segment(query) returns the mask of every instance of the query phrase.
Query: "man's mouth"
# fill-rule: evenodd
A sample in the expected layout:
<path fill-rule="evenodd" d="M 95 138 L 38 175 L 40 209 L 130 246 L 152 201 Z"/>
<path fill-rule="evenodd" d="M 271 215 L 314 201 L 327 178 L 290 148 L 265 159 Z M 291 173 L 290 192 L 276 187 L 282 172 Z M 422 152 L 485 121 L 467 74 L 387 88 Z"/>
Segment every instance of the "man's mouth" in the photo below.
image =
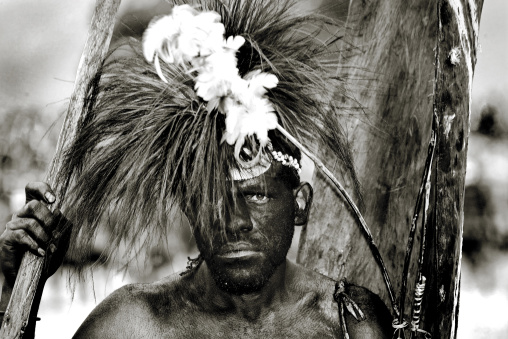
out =
<path fill-rule="evenodd" d="M 220 258 L 231 259 L 238 259 L 253 256 L 261 254 L 259 253 L 261 252 L 253 251 L 233 251 L 218 256 L 222 257 Z"/>
<path fill-rule="evenodd" d="M 245 259 L 256 256 L 263 255 L 256 247 L 251 244 L 243 242 L 238 243 L 230 243 L 223 246 L 217 254 L 218 257 L 222 259 Z"/>

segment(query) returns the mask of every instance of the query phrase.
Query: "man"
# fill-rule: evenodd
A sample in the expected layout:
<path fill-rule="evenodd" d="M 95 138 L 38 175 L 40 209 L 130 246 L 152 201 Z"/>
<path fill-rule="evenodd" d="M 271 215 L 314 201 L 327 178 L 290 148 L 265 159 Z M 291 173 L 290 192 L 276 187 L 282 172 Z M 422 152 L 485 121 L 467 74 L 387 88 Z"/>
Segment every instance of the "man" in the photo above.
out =
<path fill-rule="evenodd" d="M 286 260 L 295 226 L 306 224 L 313 194 L 310 184 L 300 182 L 301 152 L 279 131 L 287 130 L 309 144 L 319 140 L 352 170 L 349 151 L 340 130 L 334 98 L 337 82 L 317 57 L 329 52 L 326 45 L 304 30 L 324 19 L 290 15 L 288 1 L 256 1 L 246 2 L 203 1 L 199 7 L 175 6 L 171 15 L 154 20 L 145 34 L 143 46 L 133 43 L 129 56 L 107 62 L 90 90 L 85 115 L 81 120 L 76 139 L 69 150 L 57 184 L 63 196 L 65 214 L 75 225 L 71 239 L 70 251 L 82 251 L 73 243 L 90 244 L 99 225 L 107 222 L 114 237 L 107 254 L 114 253 L 120 241 L 132 239 L 144 231 L 155 237 L 165 234 L 173 207 L 183 211 L 193 228 L 200 255 L 195 265 L 181 276 L 173 276 L 155 283 L 129 285 L 113 293 L 94 310 L 77 331 L 75 338 L 220 338 L 343 338 L 385 338 L 390 336 L 390 314 L 378 297 L 364 288 L 338 284 L 331 279 Z M 62 219 L 61 213 L 52 214 L 44 203 L 53 203 L 56 199 L 49 185 L 36 183 L 27 185 L 27 203 L 8 225 L 0 240 L 2 267 L 7 287 L 13 283 L 22 248 L 46 256 L 45 248 L 54 253 L 50 273 L 61 259 L 57 248 L 48 244 L 52 232 Z M 342 297 L 348 299 L 348 307 L 339 306 Z"/>
<path fill-rule="evenodd" d="M 77 331 L 75 338 L 282 338 L 343 338 L 343 333 L 338 316 L 338 307 L 334 299 L 335 282 L 331 279 L 286 260 L 295 225 L 306 223 L 313 191 L 308 183 L 303 183 L 292 189 L 279 173 L 283 165 L 275 163 L 262 176 L 236 182 L 237 208 L 227 226 L 228 237 L 211 248 L 198 236 L 196 240 L 204 261 L 196 268 L 182 275 L 174 275 L 154 283 L 128 285 L 114 292 L 93 311 Z M 53 215 L 42 201 L 51 202 L 52 191 L 45 183 L 32 183 L 27 186 L 27 199 L 34 198 L 17 213 L 0 239 L 3 272 L 9 276 L 8 282 L 12 285 L 14 274 L 8 265 L 20 257 L 21 253 L 11 253 L 24 245 L 40 255 L 43 244 L 49 240 L 48 234 L 59 220 L 58 213 Z M 388 338 L 390 334 L 389 312 L 378 297 L 362 287 L 350 286 L 347 291 L 367 317 L 361 322 L 348 313 L 345 315 L 350 338 Z"/>

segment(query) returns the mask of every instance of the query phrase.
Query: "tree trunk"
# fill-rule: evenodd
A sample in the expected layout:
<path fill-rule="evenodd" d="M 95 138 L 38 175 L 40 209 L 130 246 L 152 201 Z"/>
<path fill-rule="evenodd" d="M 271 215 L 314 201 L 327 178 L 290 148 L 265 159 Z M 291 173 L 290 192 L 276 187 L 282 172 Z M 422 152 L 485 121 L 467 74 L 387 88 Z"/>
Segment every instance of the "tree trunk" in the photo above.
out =
<path fill-rule="evenodd" d="M 478 43 L 478 26 L 483 0 L 390 0 L 351 0 L 337 73 L 346 78 L 348 86 L 361 108 L 346 104 L 344 129 L 349 135 L 364 196 L 364 216 L 385 261 L 398 297 L 402 279 L 402 273 L 407 240 L 431 134 L 431 126 L 434 110 L 438 117 L 437 143 L 433 166 L 432 200 L 427 219 L 429 223 L 425 265 L 423 273 L 427 278 L 427 289 L 424 297 L 422 329 L 431 332 L 434 338 L 454 338 L 456 333 L 463 213 L 464 182 L 471 101 L 471 87 Z M 391 303 L 380 272 L 360 229 L 341 199 L 320 173 L 316 173 L 314 208 L 311 213 L 310 222 L 302 231 L 297 261 L 335 279 L 346 277 L 351 282 L 367 287 L 382 297 L 387 305 Z M 405 318 L 409 319 L 410 304 L 412 300 L 420 236 L 418 231 L 412 256 L 406 300 Z M 328 0 L 326 5 L 332 5 L 334 1 Z M 346 179 L 345 186 L 352 187 Z"/>

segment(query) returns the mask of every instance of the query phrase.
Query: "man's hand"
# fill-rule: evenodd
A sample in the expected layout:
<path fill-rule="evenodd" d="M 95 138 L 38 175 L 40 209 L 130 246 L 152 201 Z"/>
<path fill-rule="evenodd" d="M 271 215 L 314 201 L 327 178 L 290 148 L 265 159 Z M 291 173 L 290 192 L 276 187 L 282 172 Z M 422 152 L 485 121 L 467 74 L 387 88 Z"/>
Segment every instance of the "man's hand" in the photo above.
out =
<path fill-rule="evenodd" d="M 71 226 L 59 210 L 51 212 L 47 205 L 53 204 L 57 198 L 48 184 L 40 182 L 29 183 L 25 188 L 26 198 L 25 205 L 13 216 L 11 221 L 7 223 L 5 231 L 0 237 L 0 268 L 8 285 L 13 286 L 16 278 L 23 255 L 27 250 L 38 256 L 50 256 L 46 266 L 45 278 L 49 278 L 58 268 L 62 262 L 67 248 L 67 241 L 62 242 L 62 249 L 57 249 L 55 243 L 63 237 L 68 238 Z"/>

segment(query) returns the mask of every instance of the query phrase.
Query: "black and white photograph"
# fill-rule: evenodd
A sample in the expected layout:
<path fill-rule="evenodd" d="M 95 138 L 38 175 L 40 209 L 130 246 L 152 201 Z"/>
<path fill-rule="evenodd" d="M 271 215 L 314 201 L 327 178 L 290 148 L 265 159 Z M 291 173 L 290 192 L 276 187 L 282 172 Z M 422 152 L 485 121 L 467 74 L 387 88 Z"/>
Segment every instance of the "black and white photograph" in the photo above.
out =
<path fill-rule="evenodd" d="M 508 336 L 508 1 L 499 0 L 0 0 L 0 339 L 123 338 L 173 338 L 502 339 Z"/>

